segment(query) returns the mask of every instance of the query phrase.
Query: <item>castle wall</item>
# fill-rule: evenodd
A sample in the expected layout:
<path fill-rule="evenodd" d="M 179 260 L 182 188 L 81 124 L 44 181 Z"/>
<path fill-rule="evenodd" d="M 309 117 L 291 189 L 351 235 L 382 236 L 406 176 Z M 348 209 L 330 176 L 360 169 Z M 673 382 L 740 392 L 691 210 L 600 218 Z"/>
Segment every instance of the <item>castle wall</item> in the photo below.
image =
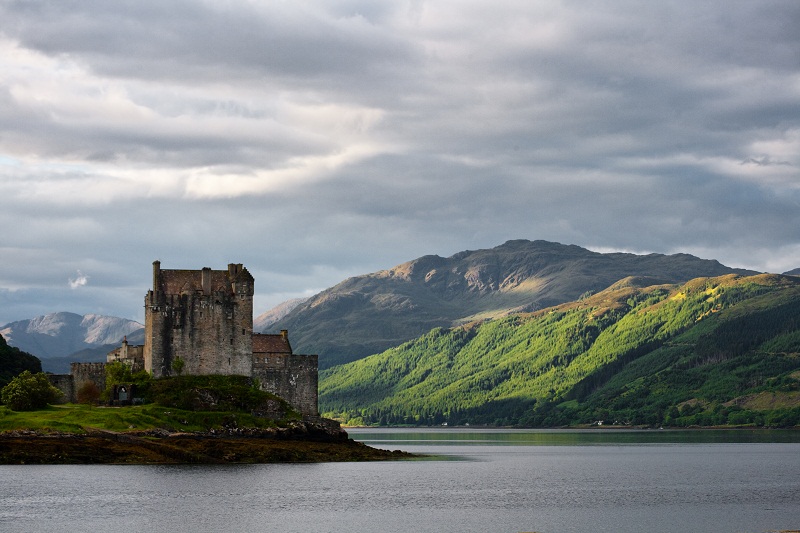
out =
<path fill-rule="evenodd" d="M 76 396 L 72 374 L 46 374 L 51 384 L 60 390 L 64 395 L 64 403 L 74 403 L 76 400 Z"/>
<path fill-rule="evenodd" d="M 155 377 L 171 375 L 173 362 L 179 357 L 184 361 L 183 373 L 188 375 L 229 374 L 250 375 L 252 352 L 251 336 L 252 332 L 252 301 L 238 301 L 230 295 L 220 292 L 209 296 L 189 294 L 185 295 L 165 295 L 161 308 L 153 313 L 159 316 L 152 316 L 153 346 L 150 369 Z"/>
<path fill-rule="evenodd" d="M 261 389 L 272 393 L 284 399 L 304 415 L 318 416 L 318 356 L 283 353 L 260 354 L 256 352 L 253 359 L 253 377 L 258 378 L 261 384 Z"/>
<path fill-rule="evenodd" d="M 101 392 L 105 389 L 106 381 L 105 367 L 107 363 L 71 363 L 70 373 L 73 380 L 73 395 L 70 401 L 75 402 L 78 393 L 84 385 L 89 382 L 93 382 Z"/>

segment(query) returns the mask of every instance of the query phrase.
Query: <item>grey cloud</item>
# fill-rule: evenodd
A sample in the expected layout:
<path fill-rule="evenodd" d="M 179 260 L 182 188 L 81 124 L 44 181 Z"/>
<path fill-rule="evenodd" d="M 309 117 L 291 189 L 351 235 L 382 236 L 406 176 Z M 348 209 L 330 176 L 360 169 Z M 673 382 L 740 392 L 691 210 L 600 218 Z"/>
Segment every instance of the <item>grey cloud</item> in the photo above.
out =
<path fill-rule="evenodd" d="M 110 3 L 75 0 L 62 2 L 13 2 L 8 4 L 2 15 L 9 25 L 5 32 L 21 41 L 25 45 L 49 54 L 77 54 L 100 73 L 131 78 L 162 79 L 184 82 L 226 78 L 230 80 L 260 80 L 267 84 L 274 78 L 290 78 L 301 83 L 321 86 L 353 76 L 363 77 L 371 72 L 378 78 L 391 73 L 385 66 L 406 61 L 412 53 L 407 44 L 356 16 L 329 18 L 302 3 L 261 3 L 237 2 L 224 4 L 184 1 L 166 3 L 148 2 L 118 2 Z"/>
<path fill-rule="evenodd" d="M 5 2 L 0 8 L 0 32 L 33 57 L 31 71 L 48 79 L 26 79 L 24 63 L 0 93 L 0 207 L 5 261 L 0 266 L 0 298 L 9 320 L 59 310 L 138 316 L 152 261 L 160 258 L 166 268 L 221 267 L 232 261 L 245 263 L 256 275 L 257 305 L 331 286 L 345 277 L 390 267 L 418 256 L 495 246 L 511 238 L 549 239 L 593 248 L 696 253 L 740 267 L 787 270 L 800 266 L 800 195 L 797 185 L 800 145 L 800 97 L 797 93 L 800 6 L 794 1 L 548 4 L 524 2 L 384 3 L 344 0 L 319 6 L 301 3 L 105 2 Z M 187 182 L 202 171 L 214 195 L 190 195 Z M 80 269 L 91 281 L 73 292 L 64 282 Z M 41 100 L 27 99 L 20 86 L 42 91 Z M 355 146 L 358 156 L 336 160 Z"/>

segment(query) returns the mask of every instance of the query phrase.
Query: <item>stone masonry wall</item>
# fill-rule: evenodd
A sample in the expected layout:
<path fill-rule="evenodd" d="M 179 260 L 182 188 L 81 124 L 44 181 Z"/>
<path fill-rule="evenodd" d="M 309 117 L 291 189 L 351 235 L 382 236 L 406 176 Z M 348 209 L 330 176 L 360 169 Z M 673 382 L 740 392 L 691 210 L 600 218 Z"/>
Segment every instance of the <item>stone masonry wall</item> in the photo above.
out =
<path fill-rule="evenodd" d="M 73 378 L 71 374 L 48 374 L 47 376 L 51 384 L 60 390 L 64 395 L 63 401 L 66 403 L 73 403 L 76 401 L 76 397 Z"/>
<path fill-rule="evenodd" d="M 304 415 L 318 416 L 318 356 L 314 355 L 282 354 L 269 354 L 264 356 L 256 357 L 253 363 L 253 377 L 258 378 L 261 384 L 261 389 L 277 395 L 284 399 Z"/>
<path fill-rule="evenodd" d="M 191 294 L 187 295 L 165 295 L 161 307 L 147 314 L 150 322 L 148 332 L 152 331 L 150 369 L 156 378 L 172 374 L 172 364 L 179 356 L 184 362 L 183 373 L 190 375 L 231 374 L 250 375 L 252 352 L 252 309 L 251 300 L 238 301 L 234 295 L 219 293 L 208 296 Z"/>
<path fill-rule="evenodd" d="M 73 388 L 74 392 L 72 401 L 74 402 L 78 392 L 87 382 L 94 382 L 100 391 L 105 390 L 105 369 L 106 363 L 71 363 L 71 375 L 73 379 Z"/>

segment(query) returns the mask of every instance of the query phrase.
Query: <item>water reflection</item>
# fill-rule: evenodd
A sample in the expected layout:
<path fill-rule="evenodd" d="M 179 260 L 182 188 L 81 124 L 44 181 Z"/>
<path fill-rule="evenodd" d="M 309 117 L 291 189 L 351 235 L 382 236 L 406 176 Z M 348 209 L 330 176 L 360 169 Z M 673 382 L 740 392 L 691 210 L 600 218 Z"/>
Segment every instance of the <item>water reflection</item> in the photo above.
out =
<path fill-rule="evenodd" d="M 357 429 L 350 432 L 353 437 L 379 447 L 428 453 L 448 460 L 310 464 L 214 466 L 0 466 L 0 532 L 102 531 L 106 533 L 152 532 L 193 533 L 198 531 L 363 532 L 386 531 L 436 532 L 537 531 L 545 533 L 582 533 L 590 530 L 623 533 L 705 533 L 711 531 L 750 533 L 798 529 L 800 525 L 800 446 L 797 432 L 498 430 L 450 429 Z"/>
<path fill-rule="evenodd" d="M 800 443 L 800 430 L 765 430 L 761 429 L 745 430 L 681 430 L 621 429 L 518 429 L 434 428 L 348 428 L 348 434 L 354 439 L 383 449 L 392 444 L 436 445 L 449 446 L 453 445 L 532 446 L 638 445 L 663 444 L 761 443 Z"/>

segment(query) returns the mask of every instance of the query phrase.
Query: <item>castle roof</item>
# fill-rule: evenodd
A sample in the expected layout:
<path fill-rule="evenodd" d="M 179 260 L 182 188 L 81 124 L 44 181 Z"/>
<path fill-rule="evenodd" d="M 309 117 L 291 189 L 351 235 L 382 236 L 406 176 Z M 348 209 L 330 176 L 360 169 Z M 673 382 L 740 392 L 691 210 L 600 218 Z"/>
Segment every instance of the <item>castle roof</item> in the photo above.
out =
<path fill-rule="evenodd" d="M 253 353 L 279 353 L 292 354 L 292 350 L 288 340 L 288 336 L 284 333 L 279 334 L 252 334 L 252 345 Z"/>

